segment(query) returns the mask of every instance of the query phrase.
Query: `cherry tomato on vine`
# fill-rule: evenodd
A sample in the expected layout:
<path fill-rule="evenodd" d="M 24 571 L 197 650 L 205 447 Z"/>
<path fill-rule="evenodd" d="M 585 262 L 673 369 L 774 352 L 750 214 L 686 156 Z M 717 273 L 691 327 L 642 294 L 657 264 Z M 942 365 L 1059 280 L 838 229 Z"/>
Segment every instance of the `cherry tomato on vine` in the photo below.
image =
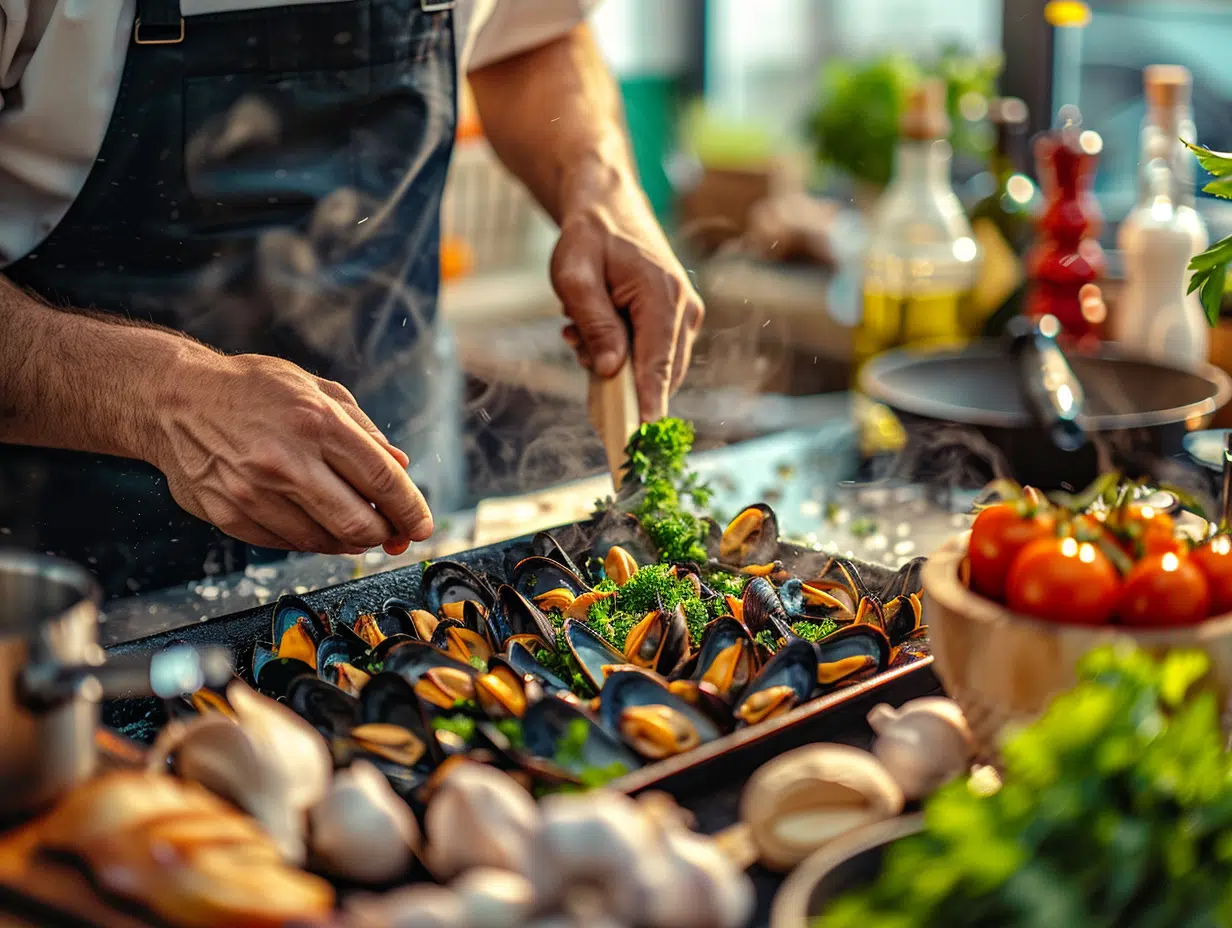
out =
<path fill-rule="evenodd" d="M 1202 571 L 1187 555 L 1168 552 L 1147 555 L 1135 564 L 1124 580 L 1117 616 L 1126 624 L 1138 627 L 1190 625 L 1199 622 L 1208 616 L 1210 601 L 1209 585 Z"/>
<path fill-rule="evenodd" d="M 1014 561 L 1006 581 L 1007 604 L 1015 611 L 1060 622 L 1079 624 L 1102 624 L 1110 618 L 1118 602 L 1121 584 L 1119 575 L 1111 560 L 1094 544 L 1067 537 L 1038 539 L 1022 549 Z"/>
<path fill-rule="evenodd" d="M 1211 599 L 1210 610 L 1212 615 L 1221 615 L 1232 611 L 1232 537 L 1227 534 L 1220 534 L 1194 549 L 1189 557 L 1207 579 Z"/>
<path fill-rule="evenodd" d="M 1105 526 L 1125 553 L 1136 559 L 1147 555 L 1184 552 L 1184 543 L 1176 537 L 1175 522 L 1169 514 L 1139 505 L 1131 505 L 1108 514 L 1104 521 Z"/>
<path fill-rule="evenodd" d="M 971 588 L 983 595 L 998 600 L 1004 600 L 1007 575 L 1016 556 L 1025 546 L 1036 540 L 1053 536 L 1057 524 L 1050 514 L 1025 514 L 1018 503 L 1007 502 L 992 505 L 982 510 L 973 522 L 968 552 L 971 571 Z"/>

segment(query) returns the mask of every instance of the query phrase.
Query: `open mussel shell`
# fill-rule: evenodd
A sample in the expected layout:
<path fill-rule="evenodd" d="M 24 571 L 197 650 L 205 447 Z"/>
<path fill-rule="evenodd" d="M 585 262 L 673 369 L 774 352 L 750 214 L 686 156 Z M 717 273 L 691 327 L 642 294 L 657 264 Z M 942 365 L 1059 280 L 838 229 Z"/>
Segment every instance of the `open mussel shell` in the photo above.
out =
<path fill-rule="evenodd" d="M 771 507 L 764 503 L 758 503 L 746 508 L 736 515 L 722 531 L 719 544 L 719 560 L 723 563 L 738 566 L 769 564 L 776 559 L 779 547 L 777 518 Z"/>
<path fill-rule="evenodd" d="M 922 582 L 921 573 L 924 565 L 927 561 L 926 557 L 920 556 L 911 560 L 896 570 L 894 574 L 889 577 L 878 592 L 881 599 L 886 602 L 899 596 L 908 596 L 912 594 L 920 594 L 922 590 Z"/>
<path fill-rule="evenodd" d="M 671 674 L 683 661 L 689 649 L 688 628 L 683 606 L 678 604 L 674 609 L 657 609 L 645 615 L 628 633 L 625 643 L 625 657 L 628 663 L 654 671 L 665 676 Z"/>
<path fill-rule="evenodd" d="M 811 643 L 798 639 L 787 641 L 763 667 L 758 675 L 746 688 L 735 707 L 734 714 L 737 725 L 751 725 L 784 714 L 809 699 L 817 686 L 818 666 L 818 653 Z"/>
<path fill-rule="evenodd" d="M 498 656 L 491 659 L 487 672 L 481 674 L 476 678 L 474 687 L 479 710 L 492 720 L 499 720 L 523 717 L 529 705 L 544 697 L 544 687 L 533 675 L 520 673 L 513 668 L 506 658 Z"/>
<path fill-rule="evenodd" d="M 467 627 L 463 622 L 446 619 L 438 623 L 430 643 L 433 647 L 445 652 L 459 661 L 467 663 L 481 663 L 485 665 L 493 652 L 486 635 Z"/>
<path fill-rule="evenodd" d="M 331 629 L 321 615 L 300 597 L 292 594 L 284 594 L 277 599 L 273 608 L 271 623 L 271 640 L 277 648 L 286 633 L 293 627 L 303 622 L 307 626 L 306 633 L 314 644 L 331 633 Z"/>
<path fill-rule="evenodd" d="M 850 560 L 840 557 L 831 557 L 814 576 L 805 581 L 810 587 L 827 592 L 847 605 L 848 609 L 853 613 L 860 598 L 870 592 L 858 570 Z"/>
<path fill-rule="evenodd" d="M 722 734 L 730 732 L 734 725 L 734 719 L 732 714 L 733 700 L 721 695 L 714 686 L 708 683 L 690 679 L 678 679 L 668 682 L 668 688 L 670 693 L 706 716 Z"/>
<path fill-rule="evenodd" d="M 768 627 L 777 636 L 786 636 L 789 632 L 790 621 L 784 605 L 772 583 L 765 578 L 756 577 L 749 581 L 740 600 L 742 619 L 748 630 L 754 635 Z"/>
<path fill-rule="evenodd" d="M 551 558 L 532 556 L 519 561 L 510 574 L 510 585 L 522 596 L 546 611 L 553 608 L 563 611 L 574 598 L 590 590 L 589 585 L 577 574 Z"/>
<path fill-rule="evenodd" d="M 627 658 L 584 622 L 568 618 L 563 625 L 563 634 L 568 647 L 588 681 L 597 692 L 603 688 L 608 668 L 626 663 Z"/>
<path fill-rule="evenodd" d="M 382 673 L 374 676 L 361 694 L 359 701 L 359 725 L 364 726 L 390 726 L 407 731 L 426 746 L 428 752 L 412 764 L 417 769 L 428 769 L 441 761 L 451 752 L 449 739 L 442 740 L 432 728 L 431 719 L 438 712 L 422 703 L 411 684 L 396 674 Z M 405 759 L 388 750 L 386 760 L 392 764 Z M 391 771 L 382 766 L 388 777 Z M 365 748 L 366 753 L 374 753 L 371 749 Z"/>
<path fill-rule="evenodd" d="M 454 561 L 443 560 L 431 563 L 424 571 L 421 586 L 427 610 L 435 615 L 441 615 L 444 606 L 469 600 L 481 603 L 489 611 L 495 600 L 494 592 L 489 584 L 466 566 Z"/>
<path fill-rule="evenodd" d="M 615 735 L 610 732 L 596 719 L 573 702 L 550 695 L 529 707 L 522 721 L 523 740 L 526 752 L 578 776 L 593 768 L 610 769 L 617 764 L 631 771 L 641 765 L 638 757 Z"/>
<path fill-rule="evenodd" d="M 497 588 L 494 607 L 489 611 L 487 618 L 489 640 L 497 650 L 506 649 L 511 640 L 528 642 L 532 639 L 538 640 L 544 648 L 553 649 L 555 636 L 551 621 L 539 608 L 510 585 L 504 584 Z"/>
<path fill-rule="evenodd" d="M 365 669 L 368 655 L 363 643 L 340 634 L 336 634 L 323 639 L 318 647 L 316 667 L 319 678 L 355 696 L 370 677 Z"/>
<path fill-rule="evenodd" d="M 531 547 L 533 555 L 550 559 L 560 564 L 573 574 L 581 578 L 585 576 L 583 572 L 557 539 L 550 532 L 540 531 L 532 538 Z"/>
<path fill-rule="evenodd" d="M 619 733 L 628 745 L 640 754 L 651 759 L 658 759 L 680 753 L 716 739 L 720 734 L 719 728 L 701 711 L 670 691 L 665 680 L 645 671 L 629 666 L 611 671 L 600 694 L 598 714 L 600 722 L 610 731 Z"/>
<path fill-rule="evenodd" d="M 729 615 L 714 620 L 706 626 L 698 652 L 689 677 L 696 682 L 709 684 L 719 696 L 733 702 L 756 676 L 759 669 L 759 660 L 754 642 L 747 628 Z"/>
<path fill-rule="evenodd" d="M 817 656 L 817 669 L 816 680 L 824 692 L 836 688 L 858 674 L 876 672 L 886 669 L 889 665 L 892 651 L 890 641 L 882 630 L 874 625 L 860 624 L 843 627 L 812 644 Z"/>
<path fill-rule="evenodd" d="M 329 740 L 346 736 L 360 720 L 360 704 L 357 698 L 320 679 L 304 675 L 293 680 L 287 688 L 286 704 Z"/>
<path fill-rule="evenodd" d="M 459 660 L 426 642 L 410 639 L 393 648 L 385 655 L 382 667 L 383 672 L 394 673 L 401 677 L 413 686 L 430 670 L 438 668 L 453 669 L 461 669 L 473 676 L 477 671 L 467 663 Z"/>
<path fill-rule="evenodd" d="M 368 653 L 363 669 L 371 673 L 378 673 L 384 669 L 384 662 L 393 651 L 405 644 L 411 642 L 426 643 L 415 637 L 399 634 L 385 639 Z"/>
<path fill-rule="evenodd" d="M 284 658 L 279 656 L 267 645 L 259 643 L 254 646 L 251 670 L 253 683 L 258 690 L 271 698 L 278 699 L 285 697 L 290 684 L 295 678 L 305 675 L 316 678 L 315 668 L 310 664 L 296 658 Z"/>
<path fill-rule="evenodd" d="M 922 624 L 922 602 L 916 593 L 900 595 L 888 601 L 881 606 L 881 625 L 892 645 L 898 645 L 910 639 L 923 637 L 928 629 Z"/>
<path fill-rule="evenodd" d="M 513 641 L 508 644 L 503 658 L 493 658 L 493 661 L 504 660 L 515 673 L 533 677 L 548 693 L 570 693 L 569 684 L 538 661 L 530 649 L 518 641 Z"/>
<path fill-rule="evenodd" d="M 788 621 L 831 619 L 838 622 L 850 622 L 853 618 L 850 598 L 839 591 L 829 590 L 814 586 L 797 578 L 790 578 L 779 586 L 778 595 L 787 614 Z"/>

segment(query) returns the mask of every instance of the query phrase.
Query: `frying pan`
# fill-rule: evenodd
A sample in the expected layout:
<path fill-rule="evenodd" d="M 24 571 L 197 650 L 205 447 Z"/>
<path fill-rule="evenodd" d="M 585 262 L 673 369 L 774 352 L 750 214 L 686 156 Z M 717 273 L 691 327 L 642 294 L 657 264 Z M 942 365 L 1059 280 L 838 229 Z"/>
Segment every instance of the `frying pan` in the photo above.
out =
<path fill-rule="evenodd" d="M 891 409 L 902 422 L 919 467 L 926 471 L 938 434 L 961 432 L 977 435 L 984 459 L 965 469 L 974 483 L 1003 475 L 1045 489 L 1080 488 L 1106 470 L 1115 467 L 1132 476 L 1157 476 L 1160 461 L 1183 457 L 1183 439 L 1188 431 L 1204 427 L 1232 395 L 1232 381 L 1223 371 L 1208 364 L 1194 373 L 1123 355 L 1106 346 L 1096 353 L 1063 353 L 1080 387 L 1081 407 L 1075 421 L 1086 441 L 1058 442 L 1055 427 L 1032 401 L 1032 385 L 1007 341 L 985 338 L 960 349 L 895 349 L 866 363 L 858 379 L 861 392 Z"/>

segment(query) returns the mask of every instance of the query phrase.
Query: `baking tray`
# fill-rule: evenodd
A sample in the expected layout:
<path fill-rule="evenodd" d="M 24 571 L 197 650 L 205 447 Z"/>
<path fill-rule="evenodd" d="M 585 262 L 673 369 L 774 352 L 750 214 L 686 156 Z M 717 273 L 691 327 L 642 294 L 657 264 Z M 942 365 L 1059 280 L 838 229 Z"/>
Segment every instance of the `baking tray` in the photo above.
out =
<path fill-rule="evenodd" d="M 923 655 L 803 704 L 786 714 L 734 732 L 684 754 L 640 767 L 609 785 L 631 794 L 654 788 L 682 798 L 719 780 L 743 779 L 757 767 L 778 754 L 809 742 L 832 739 L 863 720 L 865 713 L 880 701 L 896 705 L 917 697 L 941 692 L 929 654 Z M 248 673 L 254 642 L 268 640 L 273 604 L 266 604 L 109 647 L 108 653 L 119 654 L 156 650 L 178 642 L 200 645 L 221 645 L 232 649 L 239 674 Z M 357 579 L 302 595 L 313 608 L 332 612 L 339 602 L 355 603 L 361 612 L 378 609 L 392 595 L 421 605 L 422 564 L 418 564 Z M 166 720 L 162 704 L 154 699 L 134 698 L 108 701 L 103 708 L 103 724 L 134 740 L 148 743 Z M 514 563 L 531 554 L 531 535 L 451 555 L 450 557 L 484 576 L 505 577 Z M 778 556 L 791 572 L 806 576 L 819 571 L 829 554 L 781 541 Z M 588 548 L 596 523 L 587 522 L 561 526 L 551 532 L 566 550 L 572 552 Z M 853 559 L 854 564 L 869 582 L 876 585 L 891 574 L 887 567 Z"/>

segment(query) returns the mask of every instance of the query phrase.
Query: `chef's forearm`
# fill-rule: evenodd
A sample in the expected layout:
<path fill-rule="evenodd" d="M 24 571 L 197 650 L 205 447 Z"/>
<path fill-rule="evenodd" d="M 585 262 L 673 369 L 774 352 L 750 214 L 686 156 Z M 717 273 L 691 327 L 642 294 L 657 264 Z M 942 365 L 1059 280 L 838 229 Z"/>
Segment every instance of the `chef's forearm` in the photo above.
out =
<path fill-rule="evenodd" d="M 150 460 L 156 433 L 156 395 L 161 381 L 186 351 L 210 351 L 203 346 L 163 329 L 52 308 L 0 276 L 0 442 L 86 451 Z"/>
<path fill-rule="evenodd" d="M 546 45 L 470 73 L 470 78 L 484 131 L 499 157 L 527 186 L 550 215 L 559 222 L 572 200 L 601 198 L 613 194 L 640 196 L 626 131 L 621 96 L 587 25 L 581 25 L 565 36 Z"/>

